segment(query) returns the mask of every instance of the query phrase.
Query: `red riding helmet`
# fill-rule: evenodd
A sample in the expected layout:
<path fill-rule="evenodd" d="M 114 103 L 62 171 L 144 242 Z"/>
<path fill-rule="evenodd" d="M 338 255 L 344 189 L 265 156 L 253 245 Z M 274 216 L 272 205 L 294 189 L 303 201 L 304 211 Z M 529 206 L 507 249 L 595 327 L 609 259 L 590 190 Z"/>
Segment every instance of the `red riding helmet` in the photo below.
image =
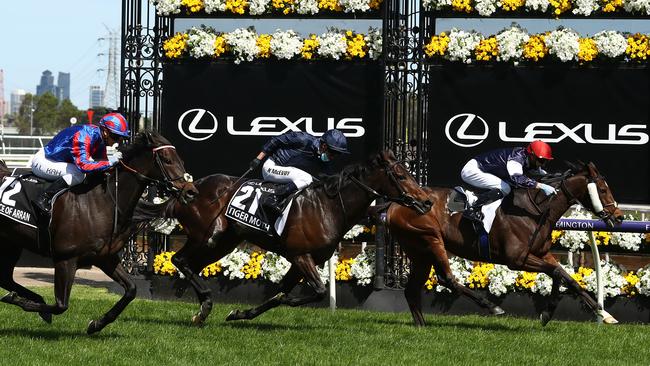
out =
<path fill-rule="evenodd" d="M 526 150 L 530 154 L 542 159 L 553 160 L 551 147 L 546 143 L 540 140 L 535 140 L 528 145 Z"/>
<path fill-rule="evenodd" d="M 102 117 L 98 125 L 105 127 L 112 133 L 124 137 L 129 137 L 129 129 L 128 122 L 122 114 L 118 113 L 109 113 Z"/>

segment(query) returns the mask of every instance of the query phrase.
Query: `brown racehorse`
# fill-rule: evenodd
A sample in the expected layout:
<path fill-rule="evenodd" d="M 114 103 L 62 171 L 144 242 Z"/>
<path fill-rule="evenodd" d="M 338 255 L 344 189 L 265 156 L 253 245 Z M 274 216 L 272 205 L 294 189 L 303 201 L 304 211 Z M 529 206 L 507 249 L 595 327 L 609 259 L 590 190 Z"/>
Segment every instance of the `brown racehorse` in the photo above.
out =
<path fill-rule="evenodd" d="M 115 320 L 136 294 L 136 285 L 121 265 L 118 253 L 130 237 L 132 230 L 131 218 L 135 207 L 146 186 L 153 183 L 171 189 L 184 202 L 191 201 L 198 193 L 173 146 L 162 136 L 154 132 L 143 132 L 136 136 L 133 143 L 120 149 L 123 154 L 123 162 L 109 173 L 106 180 L 97 175 L 91 178 L 94 182 L 73 187 L 58 198 L 53 207 L 50 228 L 51 244 L 49 248 L 39 247 L 37 230 L 18 223 L 0 215 L 0 224 L 4 228 L 0 233 L 3 250 L 0 259 L 0 287 L 10 291 L 1 301 L 19 306 L 25 311 L 38 312 L 45 321 L 51 322 L 51 314 L 58 315 L 67 310 L 71 288 L 77 267 L 95 265 L 124 288 L 125 294 L 111 309 L 98 320 L 91 321 L 87 329 L 88 334 L 96 333 Z M 54 280 L 55 304 L 47 305 L 41 296 L 16 283 L 13 278 L 13 270 L 24 248 L 53 258 L 55 271 Z M 10 172 L 3 168 L 0 176 L 5 176 Z M 117 223 L 115 223 L 115 208 L 117 204 Z M 116 196 L 116 178 L 119 183 Z"/>
<path fill-rule="evenodd" d="M 385 151 L 376 155 L 366 164 L 348 166 L 339 174 L 312 185 L 295 197 L 287 222 L 281 236 L 272 237 L 225 218 L 225 207 L 238 187 L 237 178 L 218 174 L 200 179 L 195 183 L 200 193 L 196 200 L 189 205 L 180 205 L 172 198 L 164 205 L 159 205 L 156 209 L 167 211 L 167 216 L 177 218 L 187 233 L 188 241 L 172 258 L 174 264 L 188 279 L 196 292 L 201 305 L 200 310 L 192 319 L 195 324 L 202 324 L 209 314 L 212 306 L 211 292 L 197 275 L 205 266 L 225 256 L 244 240 L 281 255 L 291 262 L 291 268 L 281 281 L 278 293 L 258 307 L 243 311 L 236 310 L 230 313 L 226 320 L 251 319 L 270 309 L 283 304 L 296 306 L 320 300 L 326 295 L 326 289 L 319 276 L 316 267 L 330 258 L 344 234 L 365 215 L 368 208 L 375 198 L 380 197 L 414 208 L 422 214 L 431 208 L 427 196 L 403 165 L 398 162 L 392 152 Z M 315 294 L 300 297 L 288 294 L 303 277 Z"/>
<path fill-rule="evenodd" d="M 537 189 L 515 189 L 512 199 L 525 209 L 516 208 L 506 200 L 498 210 L 489 235 L 491 262 L 506 265 L 511 269 L 545 273 L 553 279 L 552 293 L 546 309 L 542 311 L 540 318 L 544 326 L 551 319 L 559 300 L 559 286 L 564 281 L 570 289 L 577 293 L 591 310 L 604 317 L 606 322 L 616 322 L 611 316 L 598 307 L 597 303 L 558 263 L 549 251 L 552 245 L 551 234 L 555 222 L 574 204 L 578 203 L 593 212 L 594 208 L 586 185 L 591 182 L 596 184 L 598 197 L 604 209 L 595 213 L 611 226 L 623 220 L 623 214 L 619 209 L 606 182 L 593 163 L 570 166 L 572 170 L 555 181 L 558 194 L 548 198 Z M 387 212 L 387 225 L 391 232 L 412 262 L 412 268 L 405 293 L 415 324 L 421 327 L 425 324 L 421 309 L 421 292 L 433 265 L 440 284 L 469 296 L 481 304 L 474 293 L 456 282 L 449 265 L 446 250 L 458 256 L 473 260 L 486 260 L 479 255 L 476 235 L 471 223 L 459 213 L 451 214 L 447 211 L 446 204 L 451 190 L 442 188 L 425 188 L 433 204 L 432 210 L 424 215 L 417 215 L 397 205 L 391 205 Z"/>

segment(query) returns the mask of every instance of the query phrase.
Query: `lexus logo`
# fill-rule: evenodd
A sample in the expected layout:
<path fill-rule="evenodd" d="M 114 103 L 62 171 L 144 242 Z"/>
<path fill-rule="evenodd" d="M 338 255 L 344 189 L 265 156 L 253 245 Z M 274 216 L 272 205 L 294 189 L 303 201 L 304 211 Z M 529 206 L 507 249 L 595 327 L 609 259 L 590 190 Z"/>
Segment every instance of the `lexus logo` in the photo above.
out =
<path fill-rule="evenodd" d="M 190 109 L 185 112 L 179 117 L 178 124 L 178 129 L 181 134 L 188 139 L 195 141 L 202 141 L 208 139 L 217 131 L 218 123 L 216 117 L 211 112 L 204 109 Z M 203 128 L 198 128 L 197 126 L 201 121 Z"/>
<path fill-rule="evenodd" d="M 445 133 L 449 141 L 458 146 L 465 147 L 471 147 L 479 145 L 481 143 L 487 138 L 489 131 L 488 125 L 484 119 L 474 114 L 468 113 L 456 115 L 449 119 L 445 127 Z M 466 131 L 473 125 L 477 126 L 483 131 L 481 134 L 475 135 L 467 134 Z"/>

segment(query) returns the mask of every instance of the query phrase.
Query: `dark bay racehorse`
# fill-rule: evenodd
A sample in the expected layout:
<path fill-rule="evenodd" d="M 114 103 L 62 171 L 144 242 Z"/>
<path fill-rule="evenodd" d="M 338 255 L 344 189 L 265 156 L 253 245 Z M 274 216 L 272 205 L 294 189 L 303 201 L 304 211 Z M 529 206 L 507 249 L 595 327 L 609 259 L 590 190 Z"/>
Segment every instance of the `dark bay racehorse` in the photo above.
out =
<path fill-rule="evenodd" d="M 189 280 L 197 294 L 201 305 L 200 310 L 192 319 L 195 324 L 202 324 L 211 311 L 212 303 L 210 290 L 197 275 L 201 269 L 229 253 L 244 240 L 281 255 L 291 262 L 291 268 L 282 280 L 277 294 L 256 308 L 243 311 L 235 310 L 228 315 L 227 320 L 251 319 L 270 309 L 283 304 L 296 306 L 320 300 L 326 295 L 326 289 L 319 276 L 316 267 L 330 258 L 344 234 L 365 215 L 367 209 L 375 198 L 383 197 L 403 205 L 413 207 L 421 213 L 426 212 L 430 207 L 430 202 L 415 180 L 389 150 L 376 155 L 366 164 L 346 167 L 340 174 L 306 188 L 293 202 L 287 222 L 281 236 L 272 237 L 226 218 L 224 209 L 239 185 L 233 186 L 237 178 L 218 174 L 205 177 L 195 182 L 200 194 L 194 202 L 188 205 L 181 205 L 171 198 L 164 207 L 158 207 L 167 211 L 167 216 L 177 218 L 189 236 L 187 242 L 172 258 L 173 263 Z M 302 278 L 315 292 L 311 296 L 295 297 L 288 294 Z"/>
<path fill-rule="evenodd" d="M 543 325 L 549 322 L 559 301 L 559 287 L 563 281 L 572 291 L 576 292 L 591 310 L 603 317 L 605 322 L 617 322 L 607 313 L 598 307 L 597 303 L 558 263 L 551 253 L 551 234 L 555 222 L 574 204 L 578 203 L 593 212 L 611 226 L 623 220 L 623 214 L 619 209 L 605 180 L 593 163 L 570 166 L 572 170 L 560 178 L 553 184 L 558 189 L 558 194 L 549 198 L 536 189 L 515 189 L 512 198 L 522 209 L 507 204 L 506 200 L 498 210 L 489 235 L 491 262 L 506 265 L 511 269 L 545 273 L 553 279 L 552 293 L 546 309 L 541 312 L 540 319 Z M 391 232 L 412 262 L 411 272 L 405 293 L 415 324 L 421 327 L 425 324 L 421 309 L 421 292 L 433 265 L 440 284 L 470 297 L 479 304 L 493 310 L 494 304 L 456 282 L 449 265 L 446 250 L 458 256 L 472 260 L 486 261 L 479 253 L 476 235 L 471 223 L 459 214 L 449 214 L 446 205 L 451 190 L 442 188 L 425 188 L 433 204 L 432 210 L 424 215 L 417 215 L 397 205 L 391 205 L 387 212 L 387 225 Z M 589 193 L 588 183 L 594 183 L 596 190 L 592 198 Z"/>
<path fill-rule="evenodd" d="M 77 267 L 95 265 L 124 288 L 125 294 L 101 319 L 91 321 L 87 329 L 88 334 L 97 332 L 116 319 L 136 294 L 135 284 L 120 264 L 118 252 L 122 249 L 132 232 L 131 218 L 135 207 L 146 186 L 152 183 L 167 187 L 178 195 L 180 203 L 189 201 L 198 193 L 173 146 L 162 136 L 154 132 L 143 132 L 136 136 L 133 143 L 120 149 L 123 153 L 123 162 L 112 169 L 105 180 L 98 176 L 93 177 L 95 182 L 72 187 L 55 201 L 50 228 L 51 238 L 51 248 L 39 248 L 37 230 L 18 223 L 0 215 L 2 251 L 0 259 L 0 287 L 10 291 L 1 301 L 19 306 L 26 311 L 38 312 L 45 321 L 51 322 L 51 314 L 58 315 L 67 310 L 70 293 Z M 41 296 L 16 283 L 13 278 L 13 271 L 23 248 L 53 258 L 55 271 L 54 282 L 55 301 L 53 305 L 46 304 Z M 9 170 L 2 169 L 1 176 L 9 175 Z M 118 209 L 117 224 L 114 216 L 116 204 Z M 116 178 L 119 183 L 116 196 Z"/>

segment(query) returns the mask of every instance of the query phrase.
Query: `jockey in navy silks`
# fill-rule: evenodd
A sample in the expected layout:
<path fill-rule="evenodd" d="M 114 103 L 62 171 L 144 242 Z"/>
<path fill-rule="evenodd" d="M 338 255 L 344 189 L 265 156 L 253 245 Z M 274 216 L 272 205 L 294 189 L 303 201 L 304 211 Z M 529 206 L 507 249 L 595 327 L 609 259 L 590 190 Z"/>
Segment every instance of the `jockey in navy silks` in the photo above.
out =
<path fill-rule="evenodd" d="M 314 177 L 309 173 L 322 172 L 331 173 L 330 162 L 340 154 L 348 154 L 347 140 L 343 133 L 336 129 L 330 129 L 319 138 L 304 132 L 288 132 L 272 138 L 263 146 L 262 150 L 250 164 L 251 170 L 255 169 L 267 158 L 262 167 L 263 180 L 283 184 L 276 189 L 276 195 L 268 195 L 266 200 L 260 204 L 277 215 L 281 214 L 281 201 L 292 193 L 306 187 L 312 183 Z"/>
<path fill-rule="evenodd" d="M 34 202 L 37 207 L 47 214 L 51 208 L 49 202 L 56 193 L 62 189 L 80 184 L 85 179 L 85 173 L 100 172 L 108 169 L 117 163 L 122 156 L 121 152 L 117 151 L 108 157 L 106 147 L 114 144 L 129 136 L 129 128 L 125 117 L 118 113 L 109 113 L 100 119 L 99 126 L 88 124 L 71 126 L 61 131 L 43 148 L 38 151 L 32 160 L 32 171 L 37 176 L 49 180 L 54 181 L 42 195 Z"/>
<path fill-rule="evenodd" d="M 501 199 L 511 192 L 511 187 L 536 188 L 540 189 L 547 195 L 556 194 L 555 188 L 549 185 L 538 182 L 524 175 L 524 171 L 536 171 L 540 174 L 547 174 L 543 169 L 547 162 L 553 159 L 550 145 L 540 140 L 536 140 L 530 143 L 526 148 L 521 147 L 497 149 L 477 156 L 466 163 L 461 172 L 461 177 L 463 181 L 475 187 L 490 190 L 477 195 L 477 199 L 464 214 L 470 218 L 478 221 L 482 220 L 481 205 Z"/>

